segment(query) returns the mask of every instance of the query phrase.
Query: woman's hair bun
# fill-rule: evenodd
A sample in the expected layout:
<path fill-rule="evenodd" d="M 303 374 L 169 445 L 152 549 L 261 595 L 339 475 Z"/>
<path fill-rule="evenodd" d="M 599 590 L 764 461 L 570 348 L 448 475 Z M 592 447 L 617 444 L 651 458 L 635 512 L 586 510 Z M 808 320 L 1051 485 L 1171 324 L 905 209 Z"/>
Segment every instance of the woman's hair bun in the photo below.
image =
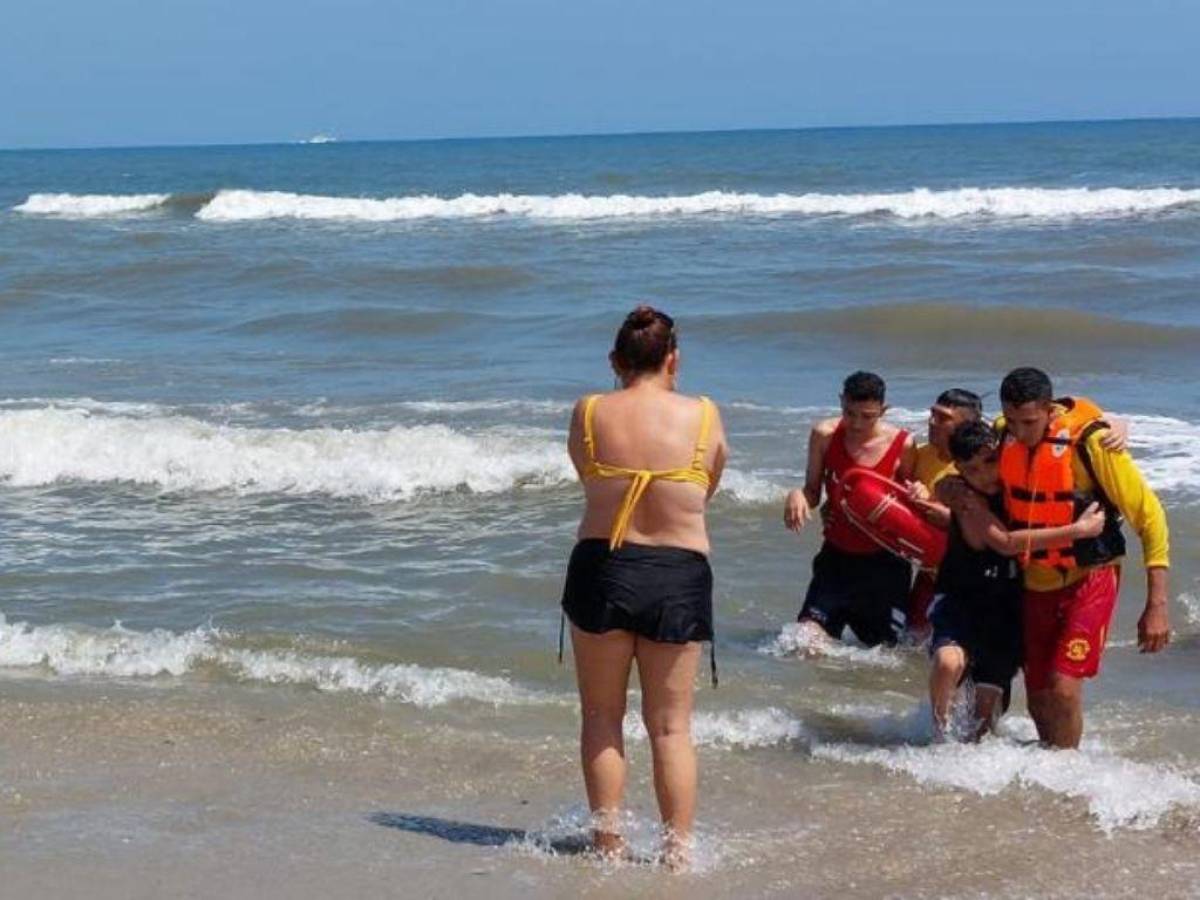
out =
<path fill-rule="evenodd" d="M 639 329 L 645 328 L 654 324 L 659 318 L 660 314 L 653 307 L 644 304 L 638 306 L 628 314 L 626 322 L 629 326 Z"/>
<path fill-rule="evenodd" d="M 642 303 L 627 315 L 616 337 L 612 359 L 619 369 L 626 373 L 633 374 L 658 370 L 663 364 L 668 354 L 676 349 L 677 344 L 673 320 L 668 314 Z"/>

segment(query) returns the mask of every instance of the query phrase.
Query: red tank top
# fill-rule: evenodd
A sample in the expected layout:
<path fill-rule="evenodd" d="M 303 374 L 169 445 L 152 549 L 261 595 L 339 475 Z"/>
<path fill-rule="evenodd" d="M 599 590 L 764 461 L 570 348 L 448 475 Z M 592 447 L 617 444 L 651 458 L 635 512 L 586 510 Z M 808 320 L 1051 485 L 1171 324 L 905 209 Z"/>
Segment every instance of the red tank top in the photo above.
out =
<path fill-rule="evenodd" d="M 871 467 L 863 466 L 853 459 L 846 447 L 844 423 L 839 422 L 832 437 L 825 457 L 823 479 L 829 505 L 829 511 L 824 530 L 825 539 L 836 548 L 846 553 L 863 554 L 880 552 L 881 546 L 846 519 L 840 505 L 840 488 L 843 474 L 851 468 L 867 468 L 889 479 L 893 479 L 899 467 L 908 433 L 901 429 L 878 463 Z"/>

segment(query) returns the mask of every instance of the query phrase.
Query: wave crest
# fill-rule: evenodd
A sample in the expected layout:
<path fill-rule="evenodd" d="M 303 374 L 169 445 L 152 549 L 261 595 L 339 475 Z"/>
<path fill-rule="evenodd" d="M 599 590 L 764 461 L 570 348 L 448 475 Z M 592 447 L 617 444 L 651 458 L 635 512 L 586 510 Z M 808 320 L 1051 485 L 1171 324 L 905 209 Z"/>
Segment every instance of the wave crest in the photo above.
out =
<path fill-rule="evenodd" d="M 259 683 L 304 685 L 323 691 L 381 695 L 426 708 L 463 700 L 502 705 L 541 703 L 553 699 L 550 695 L 520 687 L 506 679 L 461 669 L 400 664 L 369 666 L 351 657 L 312 656 L 296 652 L 240 649 L 228 646 L 225 635 L 213 628 L 200 628 L 178 634 L 164 629 L 133 631 L 117 625 L 105 630 L 79 628 L 60 625 L 32 626 L 24 622 L 10 623 L 0 613 L 0 668 L 46 669 L 58 675 L 133 678 L 187 675 L 203 665 L 214 666 L 236 680 Z"/>
<path fill-rule="evenodd" d="M 16 486 L 40 486 L 64 481 L 133 483 L 157 486 L 168 491 L 232 490 L 244 493 L 320 494 L 378 500 L 407 499 L 421 493 L 440 493 L 464 490 L 479 493 L 503 492 L 520 486 L 560 484 L 576 477 L 561 442 L 504 429 L 467 434 L 439 424 L 373 430 L 263 428 L 212 424 L 181 415 L 111 415 L 53 407 L 39 409 L 0 411 L 0 432 L 9 451 L 0 456 L 0 480 Z"/>
<path fill-rule="evenodd" d="M 455 197 L 416 195 L 382 198 L 335 196 L 225 188 L 212 194 L 187 194 L 181 208 L 208 222 L 234 222 L 279 219 L 357 222 L 387 222 L 432 219 L 473 219 L 505 217 L 545 220 L 587 220 L 633 218 L 671 218 L 714 215 L 738 217 L 805 216 L 857 217 L 878 216 L 907 220 L 931 219 L 1050 220 L 1143 215 L 1200 204 L 1200 189 L 1168 187 L 1131 188 L 967 187 L 941 190 L 918 188 L 906 191 L 870 193 L 787 193 L 765 194 L 713 190 L 687 195 L 537 195 L 464 193 Z M 179 203 L 167 194 L 111 195 L 34 194 L 14 209 L 21 212 L 76 217 L 132 214 Z"/>
<path fill-rule="evenodd" d="M 170 194 L 106 195 L 100 194 L 77 195 L 66 193 L 34 193 L 13 209 L 18 212 L 41 215 L 81 218 L 116 216 L 149 211 L 166 204 L 171 198 Z"/>

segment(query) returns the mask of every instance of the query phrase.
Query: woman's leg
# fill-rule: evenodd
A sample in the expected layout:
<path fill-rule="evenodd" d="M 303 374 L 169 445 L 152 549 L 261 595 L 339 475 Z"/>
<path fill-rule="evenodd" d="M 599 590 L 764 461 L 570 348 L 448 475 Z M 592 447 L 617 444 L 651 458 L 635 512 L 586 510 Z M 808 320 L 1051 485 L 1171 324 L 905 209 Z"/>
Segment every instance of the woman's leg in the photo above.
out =
<path fill-rule="evenodd" d="M 662 819 L 667 828 L 667 862 L 674 867 L 684 866 L 695 814 L 697 773 L 691 730 L 695 678 L 701 655 L 701 645 L 698 641 L 684 644 L 656 642 L 639 637 L 636 644 L 636 656 L 643 697 L 643 717 L 651 745 L 655 789 Z"/>
<path fill-rule="evenodd" d="M 594 817 L 594 839 L 598 850 L 604 853 L 616 853 L 622 849 L 618 818 L 626 776 L 623 729 L 629 675 L 635 648 L 635 636 L 630 632 L 614 630 L 599 634 L 585 632 L 572 625 L 571 633 L 581 705 L 581 760 L 589 805 Z"/>

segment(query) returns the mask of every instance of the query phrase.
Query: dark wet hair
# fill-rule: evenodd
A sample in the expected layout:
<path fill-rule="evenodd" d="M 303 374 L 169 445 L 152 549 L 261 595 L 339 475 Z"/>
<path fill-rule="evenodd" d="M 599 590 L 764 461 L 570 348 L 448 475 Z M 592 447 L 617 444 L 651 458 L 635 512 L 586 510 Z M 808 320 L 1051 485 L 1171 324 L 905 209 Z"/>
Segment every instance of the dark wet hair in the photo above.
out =
<path fill-rule="evenodd" d="M 1002 403 L 1019 406 L 1032 402 L 1051 402 L 1053 398 L 1053 388 L 1049 376 L 1041 370 L 1033 367 L 1022 367 L 1010 371 L 1001 382 L 1000 397 Z"/>
<path fill-rule="evenodd" d="M 617 333 L 612 354 L 613 362 L 622 373 L 635 374 L 657 371 L 661 368 L 666 358 L 677 346 L 674 321 L 669 315 L 648 305 L 640 305 L 628 314 Z"/>
<path fill-rule="evenodd" d="M 990 451 L 999 445 L 999 436 L 991 425 L 981 420 L 962 422 L 952 433 L 949 439 L 949 451 L 956 462 L 967 462 L 983 451 Z"/>
<path fill-rule="evenodd" d="M 982 400 L 980 396 L 968 390 L 960 388 L 951 388 L 941 393 L 935 401 L 935 405 L 967 410 L 970 414 L 971 419 L 976 421 L 982 418 Z"/>
<path fill-rule="evenodd" d="M 881 377 L 873 373 L 862 371 L 855 371 L 844 380 L 842 394 L 843 398 L 850 402 L 860 402 L 877 401 L 881 404 L 885 402 L 886 384 Z"/>

